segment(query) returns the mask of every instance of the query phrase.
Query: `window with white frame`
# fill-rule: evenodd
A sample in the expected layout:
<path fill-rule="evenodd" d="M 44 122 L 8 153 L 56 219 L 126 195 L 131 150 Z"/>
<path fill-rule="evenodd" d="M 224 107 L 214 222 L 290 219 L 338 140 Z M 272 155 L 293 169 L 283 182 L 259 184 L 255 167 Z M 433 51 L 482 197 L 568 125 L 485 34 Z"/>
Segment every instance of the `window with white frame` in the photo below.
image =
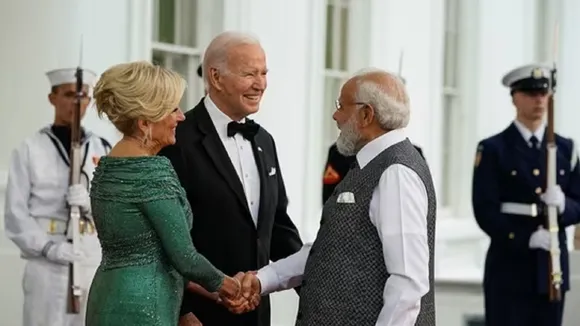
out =
<path fill-rule="evenodd" d="M 457 151 L 459 139 L 459 120 L 461 115 L 460 108 L 460 95 L 458 79 L 459 73 L 459 44 L 460 0 L 445 0 L 445 12 L 443 68 L 443 90 L 442 119 L 443 123 L 442 128 L 442 173 L 441 196 L 441 203 L 443 207 L 450 208 L 458 205 L 455 199 L 459 197 L 455 192 L 460 191 L 457 186 L 459 184 L 461 175 L 457 174 L 456 164 L 462 162 Z"/>
<path fill-rule="evenodd" d="M 334 121 L 330 118 L 335 109 L 335 103 L 339 94 L 340 88 L 349 76 L 349 69 L 348 65 L 349 59 L 349 12 L 352 0 L 327 0 L 326 15 L 326 37 L 324 83 L 324 104 L 325 112 L 328 112 L 325 127 L 324 140 L 327 148 L 335 141 L 338 135 L 338 130 Z"/>
<path fill-rule="evenodd" d="M 177 71 L 186 79 L 188 86 L 180 105 L 183 110 L 187 110 L 193 107 L 203 95 L 203 82 L 197 74 L 197 68 L 201 62 L 202 49 L 200 47 L 200 39 L 198 23 L 200 17 L 198 0 L 153 0 L 153 29 L 152 52 L 152 62 Z"/>

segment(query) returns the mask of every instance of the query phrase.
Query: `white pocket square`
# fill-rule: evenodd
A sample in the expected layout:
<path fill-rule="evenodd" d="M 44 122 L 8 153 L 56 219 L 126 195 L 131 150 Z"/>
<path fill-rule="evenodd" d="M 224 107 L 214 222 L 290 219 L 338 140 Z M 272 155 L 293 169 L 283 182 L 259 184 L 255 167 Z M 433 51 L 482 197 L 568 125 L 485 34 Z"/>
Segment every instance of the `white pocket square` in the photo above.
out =
<path fill-rule="evenodd" d="M 336 202 L 339 203 L 355 203 L 355 198 L 353 193 L 351 192 L 342 192 L 344 193 L 340 193 L 338 197 Z"/>
<path fill-rule="evenodd" d="M 272 176 L 276 174 L 276 168 L 272 167 L 269 172 L 269 176 Z"/>

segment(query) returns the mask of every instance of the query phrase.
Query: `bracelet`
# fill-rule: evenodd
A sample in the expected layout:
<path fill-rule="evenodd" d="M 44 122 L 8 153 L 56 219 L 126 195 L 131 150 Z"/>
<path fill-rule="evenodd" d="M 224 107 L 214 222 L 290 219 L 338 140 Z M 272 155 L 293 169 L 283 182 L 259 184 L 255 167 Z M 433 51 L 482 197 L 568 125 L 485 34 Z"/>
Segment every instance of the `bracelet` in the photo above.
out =
<path fill-rule="evenodd" d="M 242 286 L 240 281 L 236 278 L 231 278 L 234 280 L 235 280 L 238 286 L 238 290 L 236 294 L 236 296 L 239 296 L 241 294 L 242 290 Z"/>

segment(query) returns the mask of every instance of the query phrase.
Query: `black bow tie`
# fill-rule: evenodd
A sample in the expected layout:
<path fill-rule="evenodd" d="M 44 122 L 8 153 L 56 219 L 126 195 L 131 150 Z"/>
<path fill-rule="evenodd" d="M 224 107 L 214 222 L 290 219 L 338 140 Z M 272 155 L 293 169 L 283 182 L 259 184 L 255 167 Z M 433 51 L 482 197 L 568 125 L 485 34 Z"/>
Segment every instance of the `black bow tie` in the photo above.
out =
<path fill-rule="evenodd" d="M 257 133 L 259 129 L 259 125 L 252 120 L 247 119 L 245 123 L 241 123 L 234 121 L 230 122 L 227 127 L 227 133 L 228 137 L 233 137 L 236 133 L 240 133 L 244 138 L 248 140 L 252 140 Z"/>

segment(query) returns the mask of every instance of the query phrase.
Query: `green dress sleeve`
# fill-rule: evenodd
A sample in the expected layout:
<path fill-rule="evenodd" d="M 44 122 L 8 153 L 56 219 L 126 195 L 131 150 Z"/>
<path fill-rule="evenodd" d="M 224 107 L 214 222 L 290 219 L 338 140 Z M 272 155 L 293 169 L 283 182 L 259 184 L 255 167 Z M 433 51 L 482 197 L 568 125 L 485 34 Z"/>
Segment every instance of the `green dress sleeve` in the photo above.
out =
<path fill-rule="evenodd" d="M 163 249 L 168 257 L 170 262 L 179 273 L 189 280 L 199 284 L 210 292 L 214 292 L 218 291 L 222 284 L 225 276 L 223 272 L 214 267 L 204 256 L 197 252 L 192 242 L 188 231 L 188 227 L 185 212 L 181 203 L 177 198 L 150 201 L 142 204 L 143 212 L 151 223 L 157 234 L 160 239 Z"/>

